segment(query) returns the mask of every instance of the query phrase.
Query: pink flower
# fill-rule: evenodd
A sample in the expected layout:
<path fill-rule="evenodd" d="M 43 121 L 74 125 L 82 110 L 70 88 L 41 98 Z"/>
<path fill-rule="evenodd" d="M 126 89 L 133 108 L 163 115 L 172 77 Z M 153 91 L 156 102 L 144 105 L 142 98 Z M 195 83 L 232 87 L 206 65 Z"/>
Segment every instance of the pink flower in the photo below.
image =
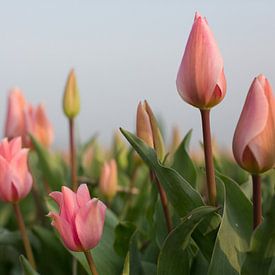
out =
<path fill-rule="evenodd" d="M 31 189 L 32 185 L 32 177 L 28 169 L 28 149 L 22 149 L 21 136 L 13 139 L 9 142 L 6 138 L 1 141 L 0 146 L 0 200 L 7 202 L 16 202 L 22 199 L 27 196 Z"/>
<path fill-rule="evenodd" d="M 37 107 L 33 107 L 31 104 L 27 103 L 20 89 L 13 89 L 10 93 L 8 99 L 8 104 L 6 120 L 5 129 L 5 137 L 10 139 L 14 137 L 20 136 L 22 137 L 23 145 L 26 147 L 30 147 L 32 146 L 29 134 L 33 135 L 40 143 L 46 147 L 48 147 L 52 144 L 53 140 L 53 129 L 51 124 L 48 119 L 44 108 L 42 104 L 38 105 Z"/>
<path fill-rule="evenodd" d="M 10 91 L 8 98 L 8 103 L 6 120 L 5 125 L 5 137 L 7 137 L 10 139 L 18 136 L 22 136 L 24 131 L 24 121 L 23 112 L 26 107 L 27 104 L 25 99 L 20 89 L 15 88 Z"/>
<path fill-rule="evenodd" d="M 91 199 L 90 196 L 89 191 L 86 184 L 81 184 L 76 193 L 64 186 L 62 188 L 62 192 L 53 192 L 49 194 L 56 202 L 60 208 L 59 214 L 50 212 L 49 216 L 53 219 L 52 224 L 59 232 L 66 247 L 73 251 L 87 251 L 97 246 L 101 238 L 103 231 L 106 207 L 102 202 L 95 198 Z"/>
<path fill-rule="evenodd" d="M 117 169 L 116 161 L 113 159 L 108 162 L 105 162 L 102 168 L 99 183 L 99 188 L 102 194 L 105 195 L 110 201 L 115 196 L 118 188 Z"/>
<path fill-rule="evenodd" d="M 47 117 L 46 114 L 44 106 L 40 104 L 36 107 L 34 107 L 29 104 L 27 108 L 25 108 L 24 113 L 24 123 L 25 123 L 23 139 L 24 143 L 25 146 L 30 147 L 31 147 L 31 143 L 30 139 L 28 135 L 29 134 L 33 135 L 40 143 L 46 147 L 48 147 L 52 144 L 53 140 L 53 130 L 52 126 Z"/>
<path fill-rule="evenodd" d="M 274 99 L 272 92 L 272 89 L 267 79 L 262 75 L 255 78 L 249 90 L 243 109 L 236 128 L 233 140 L 233 151 L 235 159 L 242 168 L 254 174 L 262 173 L 272 168 L 275 162 L 275 118 L 274 114 L 275 110 Z"/>
<path fill-rule="evenodd" d="M 180 67 L 178 73 L 176 83 L 179 94 L 186 102 L 201 109 L 209 109 L 217 104 L 224 98 L 226 91 L 226 82 L 224 72 L 223 60 L 219 50 L 217 44 L 205 18 L 204 18 L 198 13 L 196 13 L 193 25 L 188 40 Z"/>

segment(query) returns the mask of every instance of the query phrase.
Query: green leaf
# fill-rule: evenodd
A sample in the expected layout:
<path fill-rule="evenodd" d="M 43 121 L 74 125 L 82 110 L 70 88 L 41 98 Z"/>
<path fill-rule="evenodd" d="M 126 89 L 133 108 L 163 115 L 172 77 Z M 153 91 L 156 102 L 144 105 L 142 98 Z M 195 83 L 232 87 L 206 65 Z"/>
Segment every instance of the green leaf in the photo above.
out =
<path fill-rule="evenodd" d="M 24 275 L 38 275 L 40 274 L 36 272 L 32 267 L 26 258 L 22 255 L 19 256 L 19 257 L 24 273 Z"/>
<path fill-rule="evenodd" d="M 158 261 L 158 275 L 190 274 L 190 263 L 187 249 L 190 243 L 191 239 L 191 235 L 200 222 L 207 216 L 217 210 L 216 208 L 207 206 L 203 206 L 193 210 L 190 214 L 183 218 L 181 223 L 169 234 L 161 250 Z"/>
<path fill-rule="evenodd" d="M 196 208 L 204 205 L 204 202 L 201 196 L 179 173 L 173 169 L 162 165 L 158 160 L 155 151 L 149 147 L 140 139 L 126 130 L 120 129 L 123 134 L 136 151 L 149 167 L 150 169 L 154 171 L 160 182 L 164 188 L 170 202 L 177 212 L 180 217 L 183 217 Z M 202 241 L 205 245 L 201 250 L 205 257 L 210 260 L 214 243 L 214 239 L 212 235 L 208 234 L 217 228 L 220 222 L 220 217 L 216 214 L 211 217 L 211 220 L 206 219 L 199 225 L 197 234 L 197 241 Z"/>
<path fill-rule="evenodd" d="M 176 171 L 159 163 L 155 151 L 151 148 L 146 145 L 142 140 L 138 138 L 134 135 L 127 131 L 121 129 L 121 131 L 126 138 L 150 168 L 155 172 L 157 176 L 164 188 L 171 203 L 181 217 L 185 216 L 187 214 L 192 210 L 200 206 L 204 205 L 201 195 Z"/>
<path fill-rule="evenodd" d="M 188 153 L 188 149 L 190 141 L 192 134 L 192 130 L 190 130 L 186 135 L 174 154 L 174 159 L 172 167 L 174 169 L 186 180 L 190 183 L 193 188 L 196 188 L 197 173 L 193 162 Z"/>
<path fill-rule="evenodd" d="M 224 184 L 224 208 L 222 220 L 217 237 L 208 273 L 210 275 L 216 275 L 225 274 L 227 275 L 240 274 L 241 267 L 245 256 L 245 252 L 248 250 L 250 239 L 252 232 L 252 205 L 240 188 L 238 184 L 231 179 L 222 175 L 218 176 Z"/>
<path fill-rule="evenodd" d="M 246 254 L 246 256 L 241 272 L 242 275 L 257 275 L 259 274 L 264 275 L 275 274 L 275 196 L 273 196 L 269 211 L 267 213 L 263 222 L 255 231 L 252 236 L 250 250 Z"/>
<path fill-rule="evenodd" d="M 115 231 L 115 237 L 114 248 L 117 253 L 118 254 L 123 257 L 127 254 L 129 248 L 129 244 L 132 236 L 136 229 L 136 226 L 133 224 L 129 222 L 121 222 L 116 226 Z"/>

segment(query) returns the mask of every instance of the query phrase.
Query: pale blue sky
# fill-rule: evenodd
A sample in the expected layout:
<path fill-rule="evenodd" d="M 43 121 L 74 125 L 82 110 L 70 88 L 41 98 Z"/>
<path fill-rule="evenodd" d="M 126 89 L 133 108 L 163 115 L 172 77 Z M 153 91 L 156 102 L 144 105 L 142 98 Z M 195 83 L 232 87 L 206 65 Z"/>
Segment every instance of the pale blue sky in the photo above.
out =
<path fill-rule="evenodd" d="M 199 112 L 182 101 L 175 88 L 175 80 L 178 68 L 192 24 L 195 10 L 207 17 L 209 24 L 215 35 L 224 58 L 225 70 L 228 86 L 227 94 L 223 102 L 212 110 L 212 123 L 213 133 L 221 144 L 230 145 L 235 126 L 250 84 L 257 74 L 264 73 L 275 90 L 275 25 L 274 16 L 275 4 L 271 1 L 153 1 L 64 1 L 33 1 L 1 1 L 0 18 L 0 89 L 1 93 L 0 108 L 0 123 L 3 128 L 6 105 L 5 97 L 10 87 L 17 86 L 23 89 L 28 100 L 34 103 L 43 101 L 47 108 L 49 116 L 54 125 L 57 145 L 66 144 L 67 125 L 61 109 L 61 101 L 67 74 L 72 66 L 76 69 L 82 101 L 81 113 L 77 120 L 81 138 L 85 140 L 96 132 L 100 132 L 100 139 L 106 144 L 110 142 L 110 137 L 114 130 L 121 126 L 130 130 L 134 130 L 136 107 L 139 100 L 147 99 L 156 113 L 161 115 L 167 126 L 167 132 L 174 125 L 180 125 L 183 134 L 190 128 L 194 128 L 194 143 L 196 144 L 201 137 Z"/>

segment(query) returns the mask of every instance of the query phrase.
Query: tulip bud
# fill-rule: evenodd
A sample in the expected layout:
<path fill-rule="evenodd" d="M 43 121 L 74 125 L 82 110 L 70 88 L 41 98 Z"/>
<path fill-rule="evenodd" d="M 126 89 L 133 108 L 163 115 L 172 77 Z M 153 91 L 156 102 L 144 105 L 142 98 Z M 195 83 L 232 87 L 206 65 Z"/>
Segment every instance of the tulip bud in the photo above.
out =
<path fill-rule="evenodd" d="M 226 91 L 226 82 L 224 72 L 223 60 L 219 50 L 217 44 L 205 18 L 202 18 L 200 14 L 196 13 L 194 21 L 188 40 L 180 67 L 178 73 L 176 83 L 179 94 L 186 102 L 200 109 L 208 109 L 216 105 L 224 98 Z"/>
<path fill-rule="evenodd" d="M 100 200 L 90 197 L 89 191 L 86 184 L 81 184 L 76 193 L 64 186 L 62 186 L 62 192 L 54 192 L 50 193 L 50 197 L 54 199 L 60 208 L 59 214 L 51 212 L 47 215 L 53 219 L 52 224 L 60 234 L 65 246 L 72 251 L 87 251 L 97 246 L 102 236 L 105 218 L 106 207 Z"/>
<path fill-rule="evenodd" d="M 0 200 L 7 202 L 16 202 L 22 199 L 27 196 L 31 189 L 32 185 L 32 177 L 28 169 L 28 149 L 22 149 L 21 136 L 13 139 L 9 142 L 5 137 L 0 143 Z"/>
<path fill-rule="evenodd" d="M 23 112 L 27 104 L 21 90 L 15 88 L 10 91 L 8 99 L 8 104 L 6 120 L 5 127 L 5 137 L 7 137 L 10 139 L 15 137 L 22 136 L 24 131 L 24 121 Z"/>
<path fill-rule="evenodd" d="M 71 119 L 77 116 L 80 110 L 80 100 L 78 87 L 76 78 L 74 70 L 71 70 L 68 77 L 64 93 L 63 100 L 63 109 L 66 116 L 70 119 Z"/>
<path fill-rule="evenodd" d="M 163 160 L 165 153 L 165 151 L 163 139 L 155 117 L 147 101 L 145 100 L 144 105 L 140 102 L 138 106 L 137 113 L 137 122 L 136 120 L 137 136 L 140 138 L 148 145 L 156 150 L 157 155 L 160 160 Z"/>
<path fill-rule="evenodd" d="M 101 173 L 99 183 L 99 188 L 101 193 L 108 198 L 109 201 L 111 201 L 116 194 L 117 192 L 118 186 L 117 171 L 117 167 L 116 163 L 114 159 L 113 159 L 109 162 L 105 162 L 101 171 Z"/>
<path fill-rule="evenodd" d="M 274 105 L 274 98 L 272 93 L 272 89 L 267 79 L 262 75 L 255 78 L 250 88 L 240 117 L 236 128 L 233 140 L 233 151 L 235 159 L 242 168 L 253 174 L 257 174 L 262 173 L 272 168 L 275 162 L 275 119 L 274 114 L 275 110 Z"/>
<path fill-rule="evenodd" d="M 24 127 L 23 142 L 24 146 L 28 147 L 32 146 L 29 134 L 33 135 L 43 146 L 48 147 L 52 144 L 54 135 L 53 133 L 53 129 L 51 124 L 47 117 L 44 106 L 40 103 L 37 107 L 33 107 L 33 106 L 29 104 L 27 108 L 24 111 L 25 129 Z"/>

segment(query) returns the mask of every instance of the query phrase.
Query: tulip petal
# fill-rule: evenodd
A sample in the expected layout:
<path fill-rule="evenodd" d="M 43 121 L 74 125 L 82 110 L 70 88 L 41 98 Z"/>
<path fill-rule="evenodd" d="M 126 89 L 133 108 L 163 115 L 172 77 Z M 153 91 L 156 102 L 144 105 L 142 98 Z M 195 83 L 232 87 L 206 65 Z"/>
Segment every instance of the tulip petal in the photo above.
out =
<path fill-rule="evenodd" d="M 96 199 L 93 199 L 85 206 L 79 209 L 76 215 L 75 220 L 75 226 L 78 237 L 84 250 L 88 250 L 95 247 L 99 242 L 103 231 L 105 216 L 106 206 L 100 201 Z"/>
<path fill-rule="evenodd" d="M 11 180 L 9 177 L 9 172 L 8 174 L 9 168 L 9 166 L 6 160 L 0 155 L 0 199 L 7 202 L 11 202 L 14 200 L 13 193 L 12 185 Z"/>
<path fill-rule="evenodd" d="M 236 159 L 238 163 L 243 163 L 243 155 L 245 148 L 249 145 L 250 141 L 260 134 L 263 130 L 266 124 L 268 117 L 268 112 L 269 108 L 266 96 L 262 86 L 259 81 L 255 78 L 251 86 L 246 99 L 240 118 L 237 125 L 233 140 L 233 152 Z M 250 119 L 253 118 L 253 123 L 249 123 Z"/>
<path fill-rule="evenodd" d="M 90 195 L 89 190 L 86 184 L 81 184 L 78 189 L 76 195 L 77 200 L 79 207 L 81 207 L 85 206 L 88 201 L 92 199 L 91 198 Z"/>
<path fill-rule="evenodd" d="M 53 219 L 52 224 L 58 231 L 66 247 L 73 251 L 82 251 L 81 245 L 75 240 L 75 236 L 73 232 L 71 224 L 68 222 L 63 218 L 57 214 L 55 213 L 50 212 L 48 216 L 49 216 Z"/>
<path fill-rule="evenodd" d="M 49 195 L 53 200 L 54 198 L 54 201 L 60 206 L 58 207 L 62 207 L 63 203 L 63 196 L 62 192 L 54 191 L 53 193 L 52 191 Z"/>
<path fill-rule="evenodd" d="M 63 199 L 64 205 L 63 203 L 63 207 L 61 207 L 60 215 L 65 218 L 68 222 L 72 222 L 72 221 L 74 218 L 76 211 L 78 208 L 77 202 L 76 195 L 72 190 L 65 186 L 62 186 Z"/>

